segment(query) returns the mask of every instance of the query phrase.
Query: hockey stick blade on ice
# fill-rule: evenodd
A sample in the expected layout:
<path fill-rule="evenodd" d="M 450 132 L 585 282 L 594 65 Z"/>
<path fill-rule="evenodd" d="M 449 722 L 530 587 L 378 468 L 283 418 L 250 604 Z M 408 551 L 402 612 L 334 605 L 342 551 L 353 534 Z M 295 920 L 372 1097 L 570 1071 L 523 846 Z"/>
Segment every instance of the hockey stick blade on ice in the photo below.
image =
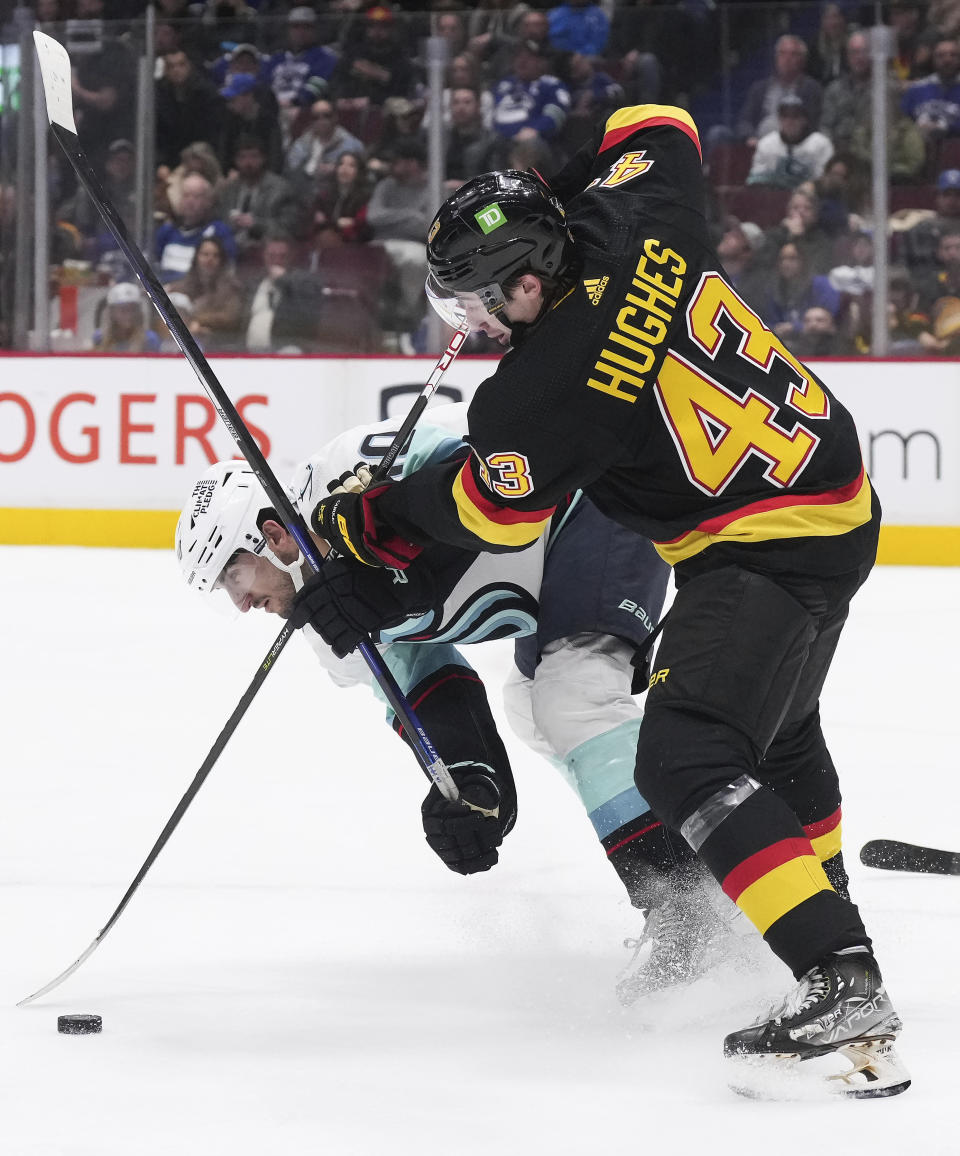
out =
<path fill-rule="evenodd" d="M 176 828 L 193 799 L 206 779 L 293 632 L 286 624 L 258 669 L 253 679 L 213 745 L 207 756 L 154 845 L 135 878 L 107 922 L 84 952 L 66 969 L 43 987 L 18 1002 L 17 1006 L 25 1006 L 57 987 L 83 964 L 100 944 L 117 921 Z"/>
<path fill-rule="evenodd" d="M 860 850 L 860 860 L 866 866 L 887 870 L 944 875 L 960 875 L 960 853 L 952 852 L 895 840 L 878 839 L 869 841 Z"/>
<path fill-rule="evenodd" d="M 104 219 L 118 245 L 206 391 L 217 412 L 312 569 L 319 572 L 320 557 L 302 517 L 268 465 L 259 448 L 167 294 L 143 253 L 130 239 L 125 225 L 103 188 L 78 141 L 72 103 L 71 64 L 66 48 L 45 33 L 33 32 L 52 133 L 68 157 L 80 181 Z M 454 781 L 386 664 L 368 637 L 357 648 L 384 695 L 404 727 L 422 769 L 447 799 L 456 800 L 459 795 Z"/>
<path fill-rule="evenodd" d="M 289 626 L 285 624 L 194 778 L 117 907 L 89 946 L 71 965 L 43 987 L 17 1003 L 22 1008 L 55 989 L 77 970 L 93 953 L 116 923 L 171 836 L 228 742 L 273 665 L 292 634 Z M 371 484 L 383 480 L 388 474 L 447 369 L 457 355 L 469 331 L 466 327 L 455 332 L 417 399 L 383 457 L 373 471 Z"/>

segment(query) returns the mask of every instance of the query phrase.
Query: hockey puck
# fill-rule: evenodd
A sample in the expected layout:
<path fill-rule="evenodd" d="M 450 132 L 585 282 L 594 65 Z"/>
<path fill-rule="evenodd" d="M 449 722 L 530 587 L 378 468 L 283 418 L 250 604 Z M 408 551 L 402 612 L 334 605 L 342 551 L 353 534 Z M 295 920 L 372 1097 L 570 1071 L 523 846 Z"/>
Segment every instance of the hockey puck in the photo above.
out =
<path fill-rule="evenodd" d="M 102 1029 L 102 1021 L 101 1016 L 94 1014 L 73 1014 L 59 1016 L 57 1022 L 58 1032 L 62 1034 L 84 1035 L 100 1033 Z"/>

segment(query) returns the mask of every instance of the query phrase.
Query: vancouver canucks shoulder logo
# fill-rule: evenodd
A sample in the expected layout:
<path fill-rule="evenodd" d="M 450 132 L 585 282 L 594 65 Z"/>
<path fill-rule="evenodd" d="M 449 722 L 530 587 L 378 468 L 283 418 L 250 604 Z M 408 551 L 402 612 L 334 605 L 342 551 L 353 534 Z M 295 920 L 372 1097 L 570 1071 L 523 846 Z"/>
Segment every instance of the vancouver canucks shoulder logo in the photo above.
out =
<path fill-rule="evenodd" d="M 607 274 L 601 278 L 592 278 L 584 279 L 583 285 L 593 306 L 599 305 L 601 299 L 604 291 L 609 281 L 609 276 Z"/>

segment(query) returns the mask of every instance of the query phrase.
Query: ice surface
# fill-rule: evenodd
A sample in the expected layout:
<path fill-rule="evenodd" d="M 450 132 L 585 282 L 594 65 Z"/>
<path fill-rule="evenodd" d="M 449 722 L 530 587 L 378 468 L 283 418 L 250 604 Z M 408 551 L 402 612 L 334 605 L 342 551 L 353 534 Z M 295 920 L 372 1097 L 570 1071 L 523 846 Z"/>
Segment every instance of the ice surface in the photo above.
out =
<path fill-rule="evenodd" d="M 574 796 L 547 765 L 510 742 L 520 790 L 520 820 L 497 870 L 466 880 L 444 870 L 421 840 L 418 807 L 426 782 L 366 692 L 335 690 L 299 639 L 292 641 L 140 891 L 94 955 L 61 988 L 25 1010 L 12 1006 L 76 959 L 111 914 L 279 631 L 276 619 L 222 621 L 182 588 L 172 552 L 0 548 L 4 791 L 0 817 L 0 1152 L 5 1156 L 394 1156 L 634 1153 L 903 1153 L 919 1156 L 958 1152 L 955 1123 L 960 879 L 902 876 L 863 869 L 855 853 L 867 838 L 885 836 L 960 848 L 956 680 L 960 635 L 960 577 L 955 569 L 879 568 L 857 600 L 823 699 L 824 725 L 844 784 L 847 860 L 892 993 L 906 1024 L 900 1051 L 915 1080 L 908 1094 L 885 1102 L 776 1104 L 741 1100 L 726 1087 L 720 1040 L 785 991 L 790 977 L 773 958 L 757 951 L 753 970 L 729 968 L 689 989 L 620 1009 L 612 985 L 638 926 Z M 511 660 L 508 644 L 470 648 L 494 698 Z M 101 1037 L 60 1037 L 55 1018 L 66 1011 L 102 1014 Z"/>

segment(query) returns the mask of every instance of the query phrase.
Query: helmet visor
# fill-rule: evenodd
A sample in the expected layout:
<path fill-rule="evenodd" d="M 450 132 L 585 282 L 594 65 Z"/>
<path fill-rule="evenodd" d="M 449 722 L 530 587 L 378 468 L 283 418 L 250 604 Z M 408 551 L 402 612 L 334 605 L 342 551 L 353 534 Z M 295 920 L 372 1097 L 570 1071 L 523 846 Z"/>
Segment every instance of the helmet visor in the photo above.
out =
<path fill-rule="evenodd" d="M 509 344 L 511 328 L 510 323 L 502 312 L 507 300 L 498 284 L 487 285 L 474 292 L 455 293 L 442 285 L 434 276 L 430 274 L 425 285 L 426 295 L 432 307 L 445 323 L 453 328 L 461 328 L 466 322 L 471 333 L 482 333 L 504 345 Z"/>

